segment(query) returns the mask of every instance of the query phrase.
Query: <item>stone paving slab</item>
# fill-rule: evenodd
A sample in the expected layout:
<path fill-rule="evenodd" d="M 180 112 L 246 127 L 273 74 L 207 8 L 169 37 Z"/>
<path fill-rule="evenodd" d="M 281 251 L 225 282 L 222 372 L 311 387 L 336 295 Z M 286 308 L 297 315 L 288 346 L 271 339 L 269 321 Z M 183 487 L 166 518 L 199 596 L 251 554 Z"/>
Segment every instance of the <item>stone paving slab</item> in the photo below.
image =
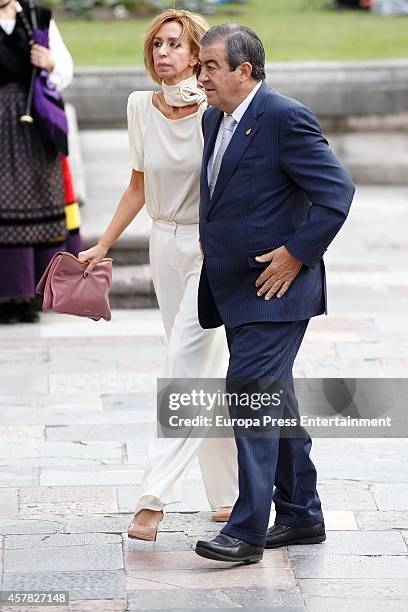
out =
<path fill-rule="evenodd" d="M 356 522 L 355 516 L 353 511 L 332 511 L 323 509 L 324 511 L 325 526 L 327 531 L 348 531 L 359 530 Z"/>
<path fill-rule="evenodd" d="M 177 531 L 182 531 L 189 535 L 190 533 L 202 530 L 203 532 L 214 527 L 220 529 L 220 525 L 211 521 L 211 516 L 209 512 L 176 513 L 172 513 L 171 511 L 167 511 L 162 522 L 160 523 L 159 530 L 160 532 Z"/>
<path fill-rule="evenodd" d="M 336 612 L 355 612 L 356 608 L 356 602 L 346 596 L 343 598 L 328 598 L 306 597 L 305 600 L 308 612 L 327 612 L 327 610 L 336 610 Z M 381 603 L 381 612 L 406 612 L 407 609 L 406 602 L 401 600 L 389 599 Z M 358 603 L 358 612 L 371 612 L 374 610 L 378 609 L 378 599 L 372 598 L 367 598 L 363 601 Z"/>
<path fill-rule="evenodd" d="M 180 571 L 164 570 L 154 573 L 143 571 L 135 571 L 127 572 L 126 591 L 139 590 L 155 590 L 201 589 L 240 588 L 244 583 L 246 588 L 255 587 L 285 588 L 295 585 L 295 580 L 291 569 L 275 568 L 270 572 L 270 568 L 262 569 L 258 568 L 246 569 L 244 575 L 242 566 L 236 566 L 228 571 L 219 571 L 213 570 L 205 572 L 189 569 L 187 573 Z"/>
<path fill-rule="evenodd" d="M 137 557 L 141 553 L 145 553 L 154 554 L 158 552 L 190 551 L 194 549 L 195 545 L 195 540 L 189 537 L 183 532 L 161 532 L 156 542 L 147 542 L 139 540 L 131 539 L 127 537 L 127 531 L 123 535 L 123 548 L 125 553 L 137 553 Z"/>
<path fill-rule="evenodd" d="M 341 480 L 350 480 L 354 481 L 391 483 L 406 482 L 408 470 L 408 442 L 404 439 L 355 439 L 351 440 L 339 438 L 332 441 L 329 439 L 315 438 L 313 442 L 313 456 L 319 467 L 319 477 L 323 481 L 335 478 Z"/>
<path fill-rule="evenodd" d="M 117 486 L 117 496 L 119 512 L 128 513 L 133 513 L 136 505 L 136 503 L 141 491 L 141 486 Z"/>
<path fill-rule="evenodd" d="M 117 511 L 117 505 L 116 492 L 113 487 L 54 487 L 28 488 L 20 490 L 20 512 L 34 514 L 51 512 L 68 514 L 76 511 L 84 513 L 91 511 L 98 513 L 111 512 Z"/>
<path fill-rule="evenodd" d="M 386 447 L 382 453 L 381 444 L 384 440 L 377 438 L 370 441 L 378 443 L 378 455 L 383 454 L 383 460 L 376 456 L 372 456 L 370 448 L 362 452 L 362 464 L 354 466 L 354 476 L 348 471 L 345 465 L 345 461 L 339 458 L 339 477 L 343 476 L 347 478 L 346 473 L 352 478 L 356 480 L 371 480 L 372 483 L 405 483 L 407 479 L 408 460 L 403 451 L 398 459 L 399 448 L 397 439 L 388 440 L 389 444 L 389 450 L 392 454 L 392 446 L 395 442 L 395 447 L 394 456 L 387 457 L 387 451 Z M 364 460 L 364 457 L 370 457 L 370 461 Z M 401 439 L 402 442 L 406 444 L 406 439 Z"/>
<path fill-rule="evenodd" d="M 123 465 L 122 462 L 123 457 L 112 459 L 101 458 L 89 459 L 84 459 L 80 457 L 75 458 L 67 457 L 42 457 L 38 458 L 30 458 L 24 460 L 28 469 L 35 469 L 40 474 L 41 469 L 48 469 L 61 470 L 65 469 L 69 470 L 82 469 L 98 469 L 99 467 L 111 465 L 119 468 Z M 6 463 L 5 466 L 8 469 L 13 466 Z M 38 483 L 34 483 L 36 486 Z"/>
<path fill-rule="evenodd" d="M 156 428 L 156 423 L 144 423 L 140 412 L 134 410 L 134 416 L 138 419 L 137 422 L 124 422 L 116 424 L 107 422 L 98 424 L 92 423 L 85 425 L 81 423 L 62 426 L 46 427 L 46 440 L 49 442 L 67 442 L 80 440 L 85 442 L 94 441 L 125 441 L 128 439 L 140 443 L 139 438 L 147 437 L 153 434 Z"/>
<path fill-rule="evenodd" d="M 0 460 L 7 460 L 14 459 L 19 460 L 50 458 L 59 458 L 88 459 L 121 460 L 122 456 L 122 447 L 120 442 L 112 442 L 106 441 L 101 443 L 93 441 L 85 443 L 64 443 L 42 442 L 20 445 L 19 444 L 5 443 L 0 446 Z"/>
<path fill-rule="evenodd" d="M 0 339 L 0 358 L 1 372 L 3 373 L 8 366 L 14 367 L 14 374 L 15 372 L 16 366 L 25 365 L 31 361 L 34 368 L 37 363 L 46 363 L 49 359 L 50 352 L 47 346 L 27 348 L 25 344 L 18 348 L 15 348 L 16 342 L 7 343 L 5 336 L 2 332 Z"/>
<path fill-rule="evenodd" d="M 102 378 L 100 373 L 86 372 L 81 375 L 67 373 L 55 374 L 51 373 L 46 381 L 49 386 L 50 393 L 63 393 L 66 391 L 73 391 L 78 392 L 91 390 L 97 394 L 116 392 L 120 391 L 145 392 L 156 388 L 155 380 L 149 375 L 143 372 L 134 372 L 130 375 L 126 372 L 120 372 L 106 371 Z M 156 377 L 161 373 L 159 367 Z"/>
<path fill-rule="evenodd" d="M 83 544 L 82 546 L 64 546 L 63 555 L 59 547 L 50 547 L 42 546 L 38 548 L 25 548 L 11 549 L 5 548 L 3 556 L 4 573 L 24 573 L 36 570 L 36 572 L 54 572 L 57 567 L 59 572 L 111 571 L 123 569 L 122 542 L 116 544 L 96 545 Z"/>
<path fill-rule="evenodd" d="M 152 422 L 152 414 L 148 415 L 144 412 L 133 409 L 117 411 L 111 413 L 100 410 L 94 411 L 87 401 L 85 400 L 74 409 L 67 405 L 62 404 L 50 406 L 49 411 L 28 405 L 21 406 L 14 412 L 10 414 L 10 410 L 15 408 L 11 402 L 8 407 L 0 408 L 0 417 L 5 425 L 14 424 L 22 420 L 32 425 L 42 424 L 48 427 L 63 427 L 71 425 L 78 425 L 78 421 L 81 420 L 81 426 L 88 424 L 93 425 L 100 425 L 120 423 L 137 423 L 140 419 L 142 428 L 144 423 Z"/>
<path fill-rule="evenodd" d="M 308 579 L 298 581 L 305 597 L 308 611 L 337 610 L 344 612 L 353 612 L 357 610 L 367 612 L 378 610 L 391 612 L 395 610 L 399 612 L 407 609 L 408 588 L 406 580 L 399 580 L 374 578 L 376 579 L 346 579 L 342 580 L 330 579 Z"/>
<path fill-rule="evenodd" d="M 184 481 L 182 496 L 182 501 L 169 505 L 168 509 L 170 513 L 185 512 L 194 512 L 206 510 L 210 510 L 210 506 L 206 496 L 204 486 L 201 479 L 194 480 L 189 478 Z"/>
<path fill-rule="evenodd" d="M 129 610 L 169 610 L 186 609 L 190 610 L 205 609 L 214 609 L 229 610 L 238 608 L 242 610 L 266 609 L 287 612 L 305 612 L 303 600 L 299 590 L 295 587 L 279 589 L 248 587 L 249 588 L 199 589 L 175 589 L 170 591 L 160 590 L 153 592 L 147 590 L 128 593 L 128 602 Z"/>
<path fill-rule="evenodd" d="M 28 327 L 23 325 L 14 325 L 7 328 L 2 328 L 2 340 L 12 339 L 14 346 L 15 339 L 23 340 L 25 345 L 29 344 L 31 338 L 36 341 L 40 338 L 52 343 L 58 341 L 59 345 L 67 346 L 67 337 L 72 342 L 88 347 L 91 343 L 96 347 L 108 343 L 122 344 L 126 347 L 137 339 L 140 347 L 146 338 L 150 342 L 152 337 L 156 337 L 164 345 L 164 330 L 159 311 L 152 309 L 143 309 L 134 313 L 124 310 L 114 310 L 111 322 L 100 321 L 93 324 L 89 320 L 67 315 L 56 315 L 52 313 L 42 313 L 41 318 L 41 326 Z"/>
<path fill-rule="evenodd" d="M 90 546 L 94 547 L 115 544 L 122 544 L 122 540 L 121 536 L 116 534 L 96 533 L 75 534 L 49 533 L 51 534 L 19 535 L 9 535 L 5 537 L 5 549 L 48 548 L 54 547 L 57 548 L 68 546 L 72 547 L 76 546 L 80 547 L 85 546 Z"/>
<path fill-rule="evenodd" d="M 45 441 L 45 428 L 39 425 L 35 426 L 19 425 L 7 425 L 9 426 L 2 425 L 0 428 L 0 445 L 8 442 L 17 443 L 26 443 L 30 441 Z"/>
<path fill-rule="evenodd" d="M 126 599 L 121 599 L 113 600 L 115 599 L 98 600 L 94 600 L 89 600 L 72 602 L 69 608 L 70 612 L 88 612 L 91 610 L 94 612 L 119 612 L 126 611 L 127 607 Z"/>
<path fill-rule="evenodd" d="M 141 460 L 145 463 L 147 455 L 146 453 L 147 449 L 147 445 L 143 444 L 143 441 L 139 439 L 135 440 L 136 439 L 128 439 L 126 442 L 127 457 L 130 464 L 139 464 Z M 154 424 L 153 428 L 156 426 Z"/>
<path fill-rule="evenodd" d="M 400 338 L 399 342 L 396 338 L 394 342 L 368 342 L 363 345 L 357 342 L 343 343 L 338 343 L 337 347 L 337 354 L 342 359 L 347 359 L 351 358 L 360 360 L 392 358 L 399 359 L 406 359 L 408 356 L 408 342 L 405 342 Z"/>
<path fill-rule="evenodd" d="M 364 511 L 356 512 L 356 519 L 359 529 L 364 530 L 382 530 L 386 529 L 390 530 L 394 529 L 401 530 L 408 530 L 408 510 L 403 511 Z"/>
<path fill-rule="evenodd" d="M 102 397 L 102 406 L 104 411 L 113 411 L 122 410 L 127 407 L 136 410 L 144 410 L 148 414 L 154 414 L 156 410 L 157 401 L 155 392 L 146 393 L 128 394 L 124 393 L 110 394 L 104 394 Z"/>
<path fill-rule="evenodd" d="M 314 596 L 336 598 L 351 596 L 355 604 L 357 610 L 361 604 L 368 597 L 377 599 L 377 605 L 375 609 L 382 609 L 382 605 L 389 599 L 398 600 L 408 600 L 408 582 L 402 579 L 388 579 L 379 578 L 367 578 L 363 579 L 349 578 L 341 580 L 321 578 L 317 579 L 301 579 L 299 583 L 305 596 Z"/>
<path fill-rule="evenodd" d="M 14 605 L 10 606 L 1 606 L 1 612 L 33 612 L 33 606 L 18 606 Z M 70 608 L 64 605 L 62 606 L 47 606 L 47 612 L 69 612 Z M 41 610 L 41 606 L 36 608 Z M 43 608 L 44 610 L 44 605 Z"/>
<path fill-rule="evenodd" d="M 0 488 L 0 516 L 12 516 L 18 512 L 18 489 Z"/>
<path fill-rule="evenodd" d="M 14 573 L 4 573 L 2 588 L 4 590 L 14 590 L 21 591 L 34 590 L 39 591 L 48 590 L 69 591 L 71 600 L 116 599 L 124 599 L 125 595 L 124 584 L 125 586 L 125 578 L 124 571 L 120 570 L 114 571 L 88 571 L 70 572 L 58 572 Z"/>
<path fill-rule="evenodd" d="M 272 608 L 269 605 L 267 608 L 263 607 L 259 608 L 259 607 L 250 606 L 219 607 L 215 608 L 211 607 L 205 607 L 205 612 L 219 612 L 220 609 L 224 612 L 237 612 L 237 607 L 239 607 L 240 612 L 259 612 L 260 609 L 265 610 L 275 609 L 273 610 L 282 609 L 286 612 L 304 612 L 306 608 L 302 607 L 282 606 L 277 605 Z M 172 612 L 195 612 L 196 608 L 184 607 L 182 608 L 171 608 Z M 170 609 L 168 608 L 153 608 L 160 612 L 166 612 Z M 152 609 L 152 608 L 142 608 L 143 610 Z M 280 593 L 277 590 L 276 593 Z M 132 610 L 134 609 L 132 606 Z"/>
<path fill-rule="evenodd" d="M 107 368 L 126 360 L 130 364 L 143 362 L 144 357 L 148 361 L 159 359 L 163 360 L 163 349 L 165 345 L 165 338 L 157 333 L 153 335 L 142 334 L 143 351 L 140 350 L 140 344 L 134 341 L 135 335 L 131 333 L 129 339 L 121 336 L 119 345 L 117 335 L 111 335 L 87 337 L 85 342 L 83 336 L 78 336 L 68 345 L 64 342 L 62 337 L 58 340 L 43 339 L 43 343 L 47 348 L 48 360 L 54 363 L 49 363 L 50 369 L 54 364 L 62 365 L 68 362 L 74 366 L 77 359 L 86 365 L 93 367 L 95 363 L 104 363 Z M 120 311 L 113 310 L 114 320 L 118 317 L 121 321 Z M 97 345 L 98 351 L 94 351 Z"/>
<path fill-rule="evenodd" d="M 64 518 L 63 531 L 67 533 L 83 533 L 94 532 L 115 533 L 120 534 L 126 531 L 133 515 L 129 514 L 113 514 L 103 513 L 104 514 L 72 515 L 66 515 Z"/>
<path fill-rule="evenodd" d="M 386 510 L 396 510 L 403 511 L 408 509 L 408 474 L 406 483 L 378 484 L 373 485 L 372 490 L 379 511 Z"/>
<path fill-rule="evenodd" d="M 1 375 L 0 380 L 0 393 L 3 395 L 18 395 L 21 389 L 21 377 L 18 375 L 9 375 Z M 50 389 L 49 382 L 49 377 L 46 375 L 38 375 L 38 376 L 27 378 L 25 384 L 25 391 L 32 394 L 41 393 L 48 393 Z"/>
<path fill-rule="evenodd" d="M 290 605 L 289 606 L 278 604 L 272 607 L 270 605 L 266 608 L 262 606 L 261 608 L 252 606 L 248 606 L 242 607 L 243 606 L 228 607 L 219 607 L 215 608 L 211 607 L 205 607 L 206 612 L 218 612 L 220 609 L 224 612 L 236 612 L 237 607 L 243 612 L 259 612 L 260 609 L 275 610 L 283 610 L 286 612 L 304 612 L 305 610 L 304 606 L 298 606 L 294 607 Z M 188 608 L 185 607 L 181 608 L 171 608 L 172 612 L 195 612 L 196 608 Z M 161 612 L 167 612 L 169 608 L 153 608 Z M 142 610 L 147 610 L 147 608 L 142 608 Z M 133 606 L 131 609 L 134 610 Z"/>
<path fill-rule="evenodd" d="M 109 485 L 113 486 L 118 485 L 130 485 L 136 483 L 141 484 L 144 471 L 140 469 L 136 469 L 135 466 L 125 465 L 123 466 L 101 466 L 97 469 L 82 469 L 79 467 L 74 470 L 65 469 L 63 470 L 50 470 L 45 468 L 41 470 L 40 481 L 40 486 L 75 486 L 90 485 L 94 486 L 99 485 Z M 120 512 L 128 510 L 122 510 L 119 505 Z"/>
<path fill-rule="evenodd" d="M 20 521 L 17 517 L 4 519 L 0 518 L 0 534 L 4 535 L 13 534 L 31 535 L 36 534 L 48 534 L 62 532 L 63 530 L 63 523 L 62 521 L 39 519 L 28 519 L 22 518 Z"/>
<path fill-rule="evenodd" d="M 56 416 L 63 414 L 68 419 L 67 424 L 71 423 L 69 419 L 75 416 L 78 421 L 78 414 L 83 411 L 93 414 L 100 414 L 102 404 L 101 399 L 85 393 L 79 396 L 75 395 L 65 394 L 63 400 L 60 396 L 52 395 L 37 395 L 35 399 L 31 396 L 23 393 L 18 398 L 15 396 L 6 396 L 0 399 L 0 414 L 3 425 L 14 424 L 23 421 L 27 425 L 35 425 L 47 423 L 47 420 L 51 420 Z"/>
<path fill-rule="evenodd" d="M 96 600 L 83 600 L 71 601 L 68 606 L 61 605 L 57 606 L 47 606 L 46 608 L 47 612 L 90 612 L 91 610 L 95 612 L 122 612 L 127 610 L 127 604 L 125 599 L 104 599 Z M 27 607 L 14 605 L 10 607 L 8 606 L 0 608 L 2 612 L 32 612 L 37 609 L 45 609 L 44 607 L 34 608 L 31 606 Z"/>
<path fill-rule="evenodd" d="M 340 579 L 359 578 L 363 579 L 370 578 L 395 579 L 408 579 L 408 556 L 392 556 L 388 555 L 371 557 L 372 556 L 344 555 L 296 555 L 291 558 L 291 564 L 295 574 L 298 579 L 307 578 L 319 578 L 326 579 L 331 578 Z"/>
<path fill-rule="evenodd" d="M 7 347 L 0 351 L 0 390 L 5 393 L 8 392 L 17 395 L 12 389 L 12 384 L 17 380 L 15 375 L 17 371 L 23 375 L 27 375 L 27 378 L 35 376 L 43 381 L 36 387 L 36 392 L 41 392 L 41 385 L 46 393 L 48 390 L 46 381 L 50 360 L 48 352 L 41 349 L 41 347 L 33 347 L 29 352 L 22 350 L 18 360 L 13 358 L 13 354 L 9 355 L 14 350 Z M 29 386 L 32 387 L 31 381 Z M 8 359 L 10 355 L 10 362 Z"/>
<path fill-rule="evenodd" d="M 326 541 L 320 545 L 293 545 L 288 548 L 290 560 L 294 557 L 303 555 L 307 556 L 316 555 L 322 556 L 331 555 L 356 555 L 360 556 L 399 555 L 406 556 L 407 552 L 407 548 L 403 538 L 399 532 L 381 531 L 366 532 L 354 531 L 349 532 L 345 531 L 330 531 L 327 535 Z"/>
<path fill-rule="evenodd" d="M 163 353 L 162 346 L 153 346 L 149 352 L 149 347 L 147 347 L 145 358 L 140 353 L 134 354 L 134 348 L 127 353 L 121 348 L 121 357 L 115 357 L 114 352 L 116 347 L 112 341 L 112 349 L 113 354 L 109 357 L 109 347 L 100 347 L 105 349 L 94 356 L 95 350 L 93 347 L 80 347 L 76 350 L 77 356 L 74 355 L 72 350 L 69 356 L 65 357 L 63 351 L 59 351 L 58 358 L 56 358 L 51 354 L 51 364 L 46 368 L 48 373 L 55 375 L 55 380 L 58 380 L 68 370 L 71 372 L 78 372 L 79 378 L 81 372 L 90 371 L 103 376 L 108 372 L 115 372 L 119 375 L 124 372 L 137 374 L 149 366 L 150 371 L 158 372 L 162 369 L 163 363 Z M 39 365 L 37 367 L 39 373 L 43 373 L 47 364 Z M 20 367 L 21 371 L 24 372 L 27 367 Z M 89 357 L 85 356 L 88 352 Z"/>
<path fill-rule="evenodd" d="M 218 574 L 234 574 L 236 569 L 242 566 L 232 563 L 223 563 L 221 566 L 219 562 L 203 558 L 190 551 L 164 552 L 155 551 L 136 554 L 129 552 L 125 554 L 125 566 L 126 572 L 160 572 L 168 570 L 185 572 L 187 570 L 193 570 L 205 573 L 209 573 L 213 571 Z M 280 569 L 289 569 L 290 566 L 287 553 L 285 549 L 278 549 L 264 552 L 264 557 L 260 563 L 245 566 L 245 572 L 256 569 L 260 570 L 267 569 L 273 570 Z"/>
<path fill-rule="evenodd" d="M 320 481 L 318 485 L 318 492 L 322 503 L 322 507 L 326 510 L 336 510 L 340 511 L 349 510 L 376 510 L 377 508 L 373 495 L 370 489 L 370 484 L 359 481 L 334 480 L 330 481 Z"/>

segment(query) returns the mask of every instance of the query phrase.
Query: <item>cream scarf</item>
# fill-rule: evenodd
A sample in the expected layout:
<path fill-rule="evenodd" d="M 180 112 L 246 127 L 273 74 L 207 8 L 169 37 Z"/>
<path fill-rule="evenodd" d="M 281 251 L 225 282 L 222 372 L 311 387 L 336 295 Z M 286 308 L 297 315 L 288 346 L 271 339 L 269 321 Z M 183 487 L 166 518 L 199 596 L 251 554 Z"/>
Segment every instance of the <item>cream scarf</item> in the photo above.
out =
<path fill-rule="evenodd" d="M 175 85 L 168 85 L 162 81 L 161 85 L 166 103 L 173 107 L 181 107 L 193 104 L 201 105 L 206 99 L 205 90 L 198 86 L 198 82 L 196 76 L 194 75 L 184 80 L 183 80 Z"/>

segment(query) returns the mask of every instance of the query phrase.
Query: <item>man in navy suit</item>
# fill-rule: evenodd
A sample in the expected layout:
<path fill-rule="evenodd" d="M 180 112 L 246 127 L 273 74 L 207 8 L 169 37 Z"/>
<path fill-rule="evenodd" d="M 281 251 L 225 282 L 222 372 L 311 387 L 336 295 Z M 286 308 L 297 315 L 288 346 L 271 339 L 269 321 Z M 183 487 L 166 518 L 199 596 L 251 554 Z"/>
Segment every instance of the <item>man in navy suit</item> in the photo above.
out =
<path fill-rule="evenodd" d="M 200 61 L 202 67 L 199 79 L 205 89 L 210 107 L 203 116 L 204 152 L 201 178 L 200 237 L 204 258 L 199 290 L 199 317 L 202 328 L 225 326 L 230 355 L 226 389 L 248 390 L 265 387 L 264 381 L 285 381 L 285 391 L 279 415 L 285 418 L 300 416 L 293 388 L 292 367 L 310 318 L 327 312 L 323 254 L 345 221 L 355 190 L 349 175 L 332 152 L 313 113 L 299 102 L 270 89 L 265 81 L 263 44 L 253 30 L 234 24 L 223 24 L 210 29 L 201 40 Z M 316 470 L 309 456 L 312 440 L 300 425 L 293 435 L 284 436 L 276 425 L 261 434 L 255 427 L 245 432 L 235 427 L 239 469 L 239 496 L 226 525 L 213 541 L 198 541 L 195 552 L 204 557 L 225 561 L 253 562 L 261 560 L 264 549 L 298 543 L 317 543 L 325 540 L 325 526 L 316 484 Z M 272 499 L 276 510 L 275 525 L 267 529 Z"/>

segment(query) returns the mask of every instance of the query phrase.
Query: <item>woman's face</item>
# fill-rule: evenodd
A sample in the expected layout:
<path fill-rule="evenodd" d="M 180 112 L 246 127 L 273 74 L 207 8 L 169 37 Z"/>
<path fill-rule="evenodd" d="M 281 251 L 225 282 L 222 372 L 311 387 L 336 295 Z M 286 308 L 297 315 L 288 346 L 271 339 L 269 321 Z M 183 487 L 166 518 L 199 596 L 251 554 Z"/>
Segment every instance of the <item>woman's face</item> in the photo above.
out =
<path fill-rule="evenodd" d="M 189 41 L 186 39 L 181 40 L 182 30 L 181 24 L 175 21 L 169 21 L 164 23 L 156 33 L 153 43 L 153 56 L 154 68 L 159 76 L 166 84 L 171 85 L 176 84 L 182 80 L 192 76 L 197 60 L 191 49 Z"/>

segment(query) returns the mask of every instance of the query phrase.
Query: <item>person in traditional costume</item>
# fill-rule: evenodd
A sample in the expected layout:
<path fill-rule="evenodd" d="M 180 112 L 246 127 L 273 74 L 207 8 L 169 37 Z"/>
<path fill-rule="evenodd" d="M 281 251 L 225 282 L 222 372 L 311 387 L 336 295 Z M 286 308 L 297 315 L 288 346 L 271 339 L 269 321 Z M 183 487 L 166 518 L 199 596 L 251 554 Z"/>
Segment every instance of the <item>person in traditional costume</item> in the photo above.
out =
<path fill-rule="evenodd" d="M 0 0 L 0 151 L 1 155 L 0 178 L 0 323 L 36 322 L 39 318 L 34 299 L 36 285 L 50 260 L 56 252 L 66 250 L 76 255 L 83 247 L 79 232 L 79 214 L 72 183 L 72 177 L 67 156 L 67 125 L 62 103 L 58 106 L 59 92 L 71 82 L 73 75 L 73 62 L 49 10 L 22 0 L 21 4 L 15 0 Z M 39 78 L 43 80 L 49 98 L 55 98 L 55 109 L 49 114 Z"/>

